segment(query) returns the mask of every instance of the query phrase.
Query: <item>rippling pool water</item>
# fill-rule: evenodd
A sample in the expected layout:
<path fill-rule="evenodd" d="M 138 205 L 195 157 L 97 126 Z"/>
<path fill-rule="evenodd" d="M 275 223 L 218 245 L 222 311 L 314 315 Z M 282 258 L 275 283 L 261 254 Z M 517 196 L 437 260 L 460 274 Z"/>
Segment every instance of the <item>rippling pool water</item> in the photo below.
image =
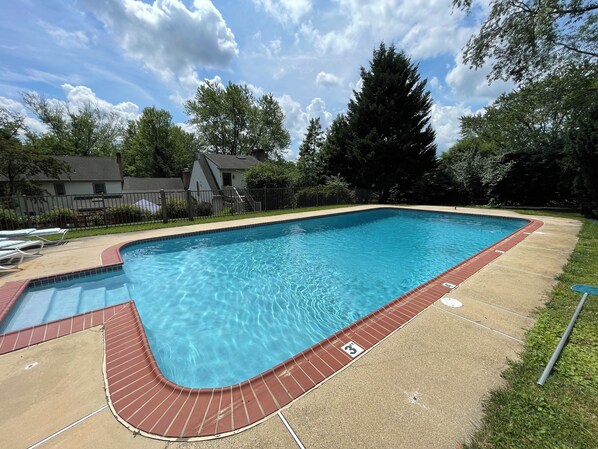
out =
<path fill-rule="evenodd" d="M 387 209 L 382 209 L 167 240 L 136 245 L 123 250 L 124 270 L 134 286 L 134 296 L 154 354 L 165 376 L 179 384 L 192 387 L 210 387 L 223 386 L 243 381 L 276 365 L 428 280 L 523 226 L 526 221 Z"/>

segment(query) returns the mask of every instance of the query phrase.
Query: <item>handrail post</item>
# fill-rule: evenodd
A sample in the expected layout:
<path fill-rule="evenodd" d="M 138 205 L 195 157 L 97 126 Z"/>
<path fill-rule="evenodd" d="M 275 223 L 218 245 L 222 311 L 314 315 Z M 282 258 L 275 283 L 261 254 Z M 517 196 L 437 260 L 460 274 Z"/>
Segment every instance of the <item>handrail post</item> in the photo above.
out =
<path fill-rule="evenodd" d="M 561 352 L 567 341 L 575 323 L 587 299 L 588 294 L 586 291 L 583 295 L 573 315 L 569 324 L 561 338 L 561 339 L 557 347 L 553 353 L 548 363 L 540 377 L 537 382 L 538 385 L 543 386 L 552 370 Z"/>

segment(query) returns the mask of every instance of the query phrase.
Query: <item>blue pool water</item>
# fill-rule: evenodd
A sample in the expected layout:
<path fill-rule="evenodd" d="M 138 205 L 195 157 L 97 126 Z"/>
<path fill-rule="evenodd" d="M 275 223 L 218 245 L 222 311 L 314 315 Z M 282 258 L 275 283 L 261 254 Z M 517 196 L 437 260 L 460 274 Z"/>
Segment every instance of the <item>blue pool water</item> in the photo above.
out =
<path fill-rule="evenodd" d="M 220 387 L 244 381 L 289 358 L 444 271 L 523 226 L 526 221 L 391 209 L 374 210 L 137 244 L 123 249 L 124 272 L 85 282 L 55 285 L 50 303 L 60 303 L 52 309 L 71 310 L 76 302 L 78 314 L 87 297 L 89 304 L 113 304 L 134 297 L 155 357 L 164 375 L 176 383 L 190 387 Z M 2 326 L 0 332 L 24 327 L 40 317 L 50 294 L 30 290 Z M 49 308 L 43 319 L 59 316 Z"/>

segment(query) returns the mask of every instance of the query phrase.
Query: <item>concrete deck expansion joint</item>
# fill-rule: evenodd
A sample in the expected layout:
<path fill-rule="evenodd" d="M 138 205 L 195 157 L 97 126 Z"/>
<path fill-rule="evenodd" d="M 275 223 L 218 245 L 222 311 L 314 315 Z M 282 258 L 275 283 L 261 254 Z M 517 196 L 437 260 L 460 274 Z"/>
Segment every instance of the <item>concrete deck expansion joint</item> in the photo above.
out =
<path fill-rule="evenodd" d="M 542 302 L 542 292 L 547 291 L 575 243 L 578 226 L 563 227 L 560 219 L 543 218 L 544 222 L 532 219 L 527 225 L 486 249 L 301 353 L 253 379 L 226 388 L 194 389 L 181 387 L 164 378 L 155 361 L 134 302 L 127 303 L 0 336 L 0 354 L 18 355 L 18 349 L 33 348 L 40 343 L 103 325 L 103 400 L 107 396 L 111 412 L 126 427 L 142 435 L 174 442 L 184 439 L 191 441 L 227 436 L 217 447 L 257 447 L 253 435 L 260 435 L 260 441 L 286 441 L 281 447 L 364 447 L 416 447 L 410 431 L 426 421 L 428 430 L 439 427 L 428 419 L 442 422 L 440 435 L 432 431 L 418 437 L 424 442 L 420 447 L 434 447 L 431 441 L 455 442 L 455 429 L 470 429 L 479 415 L 479 400 L 488 388 L 500 381 L 499 373 L 505 365 L 505 357 L 515 358 L 526 328 L 533 324 L 532 310 Z M 70 251 L 71 264 L 81 254 L 94 259 L 101 253 L 102 267 L 107 269 L 122 263 L 118 251 L 130 236 L 112 236 L 108 238 L 80 240 L 80 249 Z M 410 412 L 410 423 L 392 424 L 388 415 L 380 416 L 381 411 L 411 406 L 404 391 L 419 391 L 427 397 L 425 414 Z M 462 393 L 459 402 L 464 406 L 455 414 L 453 397 L 450 407 L 438 400 L 447 390 L 460 391 L 461 385 L 449 382 L 445 374 L 451 370 L 461 378 L 472 377 L 470 390 Z M 107 426 L 106 414 L 89 415 L 97 406 L 79 416 L 87 419 L 66 430 L 68 422 L 48 433 L 57 443 L 88 427 L 89 422 L 100 420 Z M 0 316 L 9 310 L 30 281 L 24 279 L 0 287 Z M 468 350 L 471 341 L 477 349 L 464 359 L 442 361 L 443 375 L 438 371 L 438 341 L 450 345 L 452 354 Z M 536 237 L 545 239 L 547 251 L 518 243 L 533 236 L 545 224 L 551 231 Z M 179 228 L 139 233 L 138 237 L 145 240 L 183 233 Z M 452 310 L 436 302 L 448 293 L 465 306 Z M 365 351 L 353 358 L 341 348 L 350 341 Z M 391 442 L 384 438 L 400 426 L 405 445 L 395 438 Z M 413 354 L 404 341 L 418 335 Z M 210 224 L 191 228 L 211 232 L 219 227 Z M 348 366 L 364 367 L 379 364 L 379 369 L 346 370 Z M 267 221 L 260 220 L 242 220 L 252 227 Z M 42 266 L 39 272 L 45 276 L 57 274 Z M 6 375 L 2 369 L 4 358 L 0 358 L 0 382 Z M 123 427 L 117 426 L 114 435 L 126 435 Z M 253 445 L 242 446 L 235 443 L 253 441 Z M 150 447 L 156 440 L 141 439 Z M 367 408 L 372 400 L 377 404 L 374 409 Z M 5 424 L 0 424 L 0 432 L 8 430 Z M 44 371 L 38 366 L 30 372 Z M 239 228 L 228 223 L 225 228 Z M 43 440 L 39 438 L 23 447 Z M 503 264 L 493 263 L 499 257 Z"/>

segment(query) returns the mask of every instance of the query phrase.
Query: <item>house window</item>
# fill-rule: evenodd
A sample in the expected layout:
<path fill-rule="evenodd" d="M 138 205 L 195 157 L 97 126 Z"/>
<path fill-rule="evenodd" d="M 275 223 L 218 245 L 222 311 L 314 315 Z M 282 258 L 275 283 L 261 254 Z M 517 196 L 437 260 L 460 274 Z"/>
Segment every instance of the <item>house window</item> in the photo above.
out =
<path fill-rule="evenodd" d="M 54 185 L 55 195 L 59 196 L 61 195 L 65 195 L 66 193 L 65 183 L 54 183 Z"/>
<path fill-rule="evenodd" d="M 106 193 L 106 184 L 104 183 L 95 183 L 94 182 L 93 187 L 94 194 L 99 194 Z"/>
<path fill-rule="evenodd" d="M 232 174 L 230 173 L 223 173 L 223 186 L 232 186 Z"/>

